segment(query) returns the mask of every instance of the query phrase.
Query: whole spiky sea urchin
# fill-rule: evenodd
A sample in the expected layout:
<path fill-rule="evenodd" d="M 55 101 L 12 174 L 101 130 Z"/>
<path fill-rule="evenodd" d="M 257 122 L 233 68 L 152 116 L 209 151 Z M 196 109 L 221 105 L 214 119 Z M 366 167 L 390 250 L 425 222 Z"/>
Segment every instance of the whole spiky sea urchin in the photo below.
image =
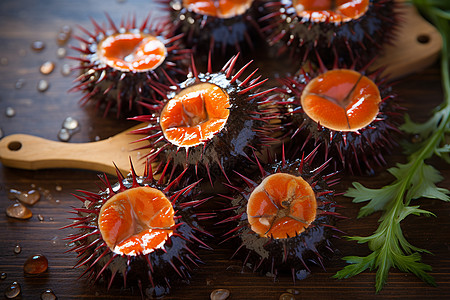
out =
<path fill-rule="evenodd" d="M 248 63 L 234 74 L 234 68 L 239 55 L 235 55 L 218 73 L 213 73 L 209 62 L 207 73 L 198 73 L 193 62 L 191 76 L 184 82 L 173 87 L 173 91 L 167 94 L 162 93 L 164 100 L 158 105 L 146 106 L 154 111 L 153 115 L 138 116 L 132 119 L 150 124 L 134 133 L 147 135 L 140 140 L 148 140 L 150 149 L 149 160 L 155 160 L 172 162 L 174 167 L 190 167 L 199 177 L 208 176 L 212 185 L 214 179 L 223 175 L 228 179 L 227 174 L 228 170 L 244 168 L 248 163 L 248 156 L 254 151 L 258 151 L 276 140 L 272 136 L 272 132 L 279 130 L 279 126 L 269 123 L 279 117 L 277 111 L 267 96 L 273 89 L 259 89 L 267 80 L 260 80 L 260 76 L 255 76 L 256 70 L 242 80 L 243 74 L 251 63 Z"/>
<path fill-rule="evenodd" d="M 310 59 L 315 61 L 316 57 L 315 52 L 318 52 L 327 65 L 333 63 L 333 58 L 327 60 L 327 54 L 337 51 L 340 61 L 350 65 L 358 57 L 363 65 L 373 59 L 375 55 L 379 54 L 384 44 L 392 40 L 398 20 L 398 14 L 394 0 L 327 0 L 323 1 L 315 0 L 265 0 L 264 6 L 267 11 L 260 19 L 262 30 L 267 37 L 269 44 L 277 48 L 277 54 L 288 53 L 295 57 L 300 57 L 300 63 Z"/>
<path fill-rule="evenodd" d="M 175 189 L 181 180 L 183 173 L 171 182 L 165 182 L 165 173 L 157 181 L 153 176 L 150 165 L 148 163 L 144 176 L 137 176 L 131 166 L 132 173 L 126 178 L 117 170 L 119 181 L 112 186 L 107 178 L 103 179 L 104 188 L 98 193 L 80 191 L 82 195 L 74 195 L 85 204 L 82 208 L 74 208 L 75 217 L 73 223 L 64 227 L 78 229 L 77 233 L 71 234 L 67 239 L 74 245 L 68 251 L 78 253 L 78 261 L 74 267 L 87 267 L 82 275 L 87 276 L 92 282 L 103 281 L 109 287 L 117 285 L 125 288 L 129 287 L 138 289 L 141 295 L 158 296 L 168 293 L 170 289 L 181 283 L 188 283 L 193 271 L 201 261 L 198 255 L 198 249 L 203 248 L 211 249 L 203 241 L 209 234 L 199 227 L 198 223 L 205 215 L 197 216 L 193 208 L 206 202 L 209 198 L 199 199 L 195 197 L 197 182 Z"/>
<path fill-rule="evenodd" d="M 327 163 L 313 169 L 309 166 L 318 150 L 317 149 L 307 156 L 300 159 L 286 160 L 283 151 L 281 160 L 262 165 L 256 157 L 256 162 L 259 167 L 259 174 L 250 178 L 237 173 L 243 182 L 243 186 L 234 185 L 227 185 L 236 191 L 235 195 L 222 195 L 231 202 L 234 213 L 218 224 L 228 224 L 228 230 L 224 235 L 224 242 L 234 242 L 236 246 L 233 257 L 240 257 L 243 261 L 243 267 L 250 267 L 253 271 L 269 275 L 275 278 L 282 272 L 290 272 L 294 281 L 305 278 L 311 271 L 311 265 L 318 265 L 324 267 L 324 262 L 334 254 L 334 249 L 330 239 L 339 231 L 334 225 L 335 218 L 340 216 L 335 210 L 336 205 L 333 199 L 334 191 L 329 188 L 338 181 L 333 178 L 334 174 L 322 175 Z"/>
<path fill-rule="evenodd" d="M 257 20 L 258 2 L 253 0 L 163 0 L 170 9 L 171 17 L 178 33 L 184 33 L 184 41 L 190 47 L 195 48 L 197 52 L 206 53 L 208 51 L 217 52 L 216 58 L 228 53 L 245 52 L 244 49 L 254 50 L 255 43 L 261 43 L 263 40 Z"/>
<path fill-rule="evenodd" d="M 81 74 L 76 78 L 76 85 L 70 90 L 83 92 L 86 94 L 80 99 L 81 104 L 92 103 L 106 116 L 112 109 L 116 109 L 116 116 L 128 116 L 143 112 L 143 108 L 138 104 L 152 98 L 153 91 L 151 86 L 157 86 L 161 88 L 168 83 L 165 77 L 170 76 L 175 80 L 186 75 L 187 64 L 191 50 L 183 49 L 180 43 L 181 35 L 175 35 L 169 23 L 165 21 L 154 22 L 148 17 L 143 20 L 142 24 L 138 26 L 135 18 L 123 19 L 118 27 L 106 13 L 110 27 L 99 25 L 95 20 L 91 20 L 95 30 L 91 32 L 84 28 L 80 27 L 86 38 L 75 36 L 82 43 L 80 47 L 72 47 L 81 53 L 79 57 L 69 57 L 80 62 L 79 69 Z"/>
<path fill-rule="evenodd" d="M 288 135 L 294 141 L 290 145 L 294 152 L 301 153 L 302 149 L 311 148 L 321 144 L 325 161 L 330 157 L 334 157 L 333 163 L 338 170 L 343 169 L 353 173 L 374 172 L 374 166 L 382 166 L 386 164 L 383 155 L 394 148 L 401 133 L 398 127 L 402 121 L 402 113 L 403 109 L 397 102 L 397 96 L 393 91 L 387 77 L 381 75 L 382 69 L 369 71 L 371 63 L 361 68 L 355 67 L 356 63 L 347 67 L 336 59 L 334 65 L 328 69 L 318 57 L 319 67 L 305 66 L 296 76 L 282 80 L 285 86 L 284 93 L 284 101 L 280 102 L 285 108 L 285 113 Z"/>

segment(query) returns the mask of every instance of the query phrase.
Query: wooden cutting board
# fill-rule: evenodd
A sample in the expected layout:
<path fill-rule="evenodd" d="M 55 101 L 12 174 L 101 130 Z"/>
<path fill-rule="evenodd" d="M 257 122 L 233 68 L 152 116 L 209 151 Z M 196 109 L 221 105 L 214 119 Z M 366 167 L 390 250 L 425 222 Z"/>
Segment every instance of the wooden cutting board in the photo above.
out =
<path fill-rule="evenodd" d="M 401 19 L 395 40 L 391 44 L 384 47 L 384 55 L 379 58 L 374 64 L 373 68 L 385 67 L 384 75 L 388 76 L 392 79 L 397 79 L 413 73 L 419 72 L 434 63 L 439 56 L 442 46 L 442 39 L 437 29 L 420 16 L 415 6 L 405 0 L 398 0 L 398 9 Z"/>
<path fill-rule="evenodd" d="M 0 142 L 0 160 L 5 166 L 33 170 L 48 168 L 79 168 L 115 174 L 114 162 L 123 174 L 128 174 L 130 169 L 129 158 L 133 161 L 138 174 L 142 173 L 144 166 L 141 159 L 148 153 L 149 149 L 137 151 L 132 150 L 145 145 L 145 141 L 135 144 L 130 144 L 140 137 L 129 133 L 137 127 L 134 127 L 105 140 L 88 143 L 68 143 L 53 141 L 25 134 L 17 134 L 5 137 Z M 379 58 L 375 65 L 377 67 L 386 67 L 384 75 L 389 75 L 390 79 L 396 79 L 421 70 L 433 63 L 439 56 L 442 45 L 442 40 L 437 30 L 420 16 L 414 6 L 399 0 L 399 9 L 401 13 L 402 22 L 398 29 L 397 38 L 385 48 L 385 55 Z"/>

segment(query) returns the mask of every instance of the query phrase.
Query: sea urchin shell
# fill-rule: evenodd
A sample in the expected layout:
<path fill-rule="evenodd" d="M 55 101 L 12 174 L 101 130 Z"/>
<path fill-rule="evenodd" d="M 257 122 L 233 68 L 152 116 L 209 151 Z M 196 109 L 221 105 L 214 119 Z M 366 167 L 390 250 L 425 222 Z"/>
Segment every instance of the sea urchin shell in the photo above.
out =
<path fill-rule="evenodd" d="M 339 55 L 340 60 L 347 64 L 351 64 L 358 56 L 363 64 L 371 60 L 393 36 L 397 20 L 394 0 L 277 0 L 273 1 L 267 0 L 263 6 L 269 11 L 260 19 L 262 30 L 267 36 L 269 44 L 278 48 L 278 53 L 288 53 L 301 58 L 301 62 L 310 59 L 315 60 L 315 51 L 319 52 L 326 64 L 334 62 L 324 58 L 335 50 Z"/>
<path fill-rule="evenodd" d="M 401 121 L 401 109 L 395 101 L 396 96 L 386 78 L 380 76 L 382 69 L 371 72 L 367 71 L 369 64 L 364 68 L 342 67 L 336 62 L 333 68 L 329 70 L 322 64 L 318 71 L 302 69 L 298 76 L 283 80 L 286 86 L 285 95 L 286 115 L 289 123 L 290 137 L 294 139 L 297 151 L 309 146 L 314 147 L 319 144 L 323 146 L 325 160 L 332 156 L 337 169 L 343 169 L 353 172 L 361 173 L 365 170 L 373 173 L 373 162 L 380 166 L 386 164 L 382 155 L 398 144 L 394 140 L 400 133 L 398 126 Z"/>
<path fill-rule="evenodd" d="M 171 8 L 171 17 L 176 27 L 177 32 L 185 34 L 185 40 L 187 45 L 198 50 L 206 49 L 208 51 L 214 51 L 216 47 L 222 55 L 231 49 L 234 53 L 244 51 L 243 45 L 252 49 L 255 42 L 262 39 L 256 19 L 257 1 L 251 0 L 167 0 Z"/>
<path fill-rule="evenodd" d="M 251 179 L 238 173 L 245 183 L 243 187 L 231 186 L 238 192 L 233 196 L 224 196 L 231 201 L 235 214 L 218 223 L 236 224 L 224 235 L 226 241 L 236 241 L 237 249 L 232 257 L 241 257 L 245 265 L 252 268 L 254 272 L 268 273 L 275 277 L 282 271 L 290 270 L 293 280 L 302 279 L 309 273 L 312 264 L 323 266 L 323 261 L 331 256 L 334 252 L 330 239 L 337 230 L 334 226 L 334 218 L 341 216 L 335 212 L 334 192 L 328 188 L 337 181 L 332 179 L 332 174 L 324 176 L 320 175 L 326 167 L 326 163 L 313 170 L 309 165 L 317 151 L 313 151 L 309 156 L 291 161 L 285 160 L 283 151 L 283 160 L 262 166 L 257 159 L 260 172 L 255 178 Z"/>
<path fill-rule="evenodd" d="M 84 208 L 74 208 L 76 216 L 73 223 L 65 227 L 79 229 L 78 233 L 72 234 L 67 238 L 74 246 L 68 250 L 77 253 L 79 258 L 75 267 L 87 266 L 84 272 L 93 282 L 104 280 L 109 288 L 121 277 L 120 283 L 125 287 L 138 287 L 142 296 L 144 292 L 149 296 L 166 294 L 171 287 L 182 282 L 188 283 L 193 269 L 201 262 L 198 253 L 198 248 L 209 248 L 202 240 L 208 234 L 201 229 L 197 223 L 205 214 L 198 218 L 193 208 L 205 202 L 207 198 L 199 200 L 194 198 L 194 189 L 198 182 L 186 186 L 177 191 L 173 189 L 181 180 L 183 173 L 173 181 L 164 183 L 165 174 L 158 180 L 154 179 L 149 163 L 143 176 L 137 176 L 132 168 L 131 176 L 125 178 L 117 171 L 119 182 L 112 187 L 107 178 L 102 180 L 105 186 L 99 193 L 81 191 L 83 195 L 74 195 L 84 203 Z"/>
<path fill-rule="evenodd" d="M 240 78 L 249 65 L 248 63 L 233 76 L 234 66 L 239 56 L 235 56 L 222 68 L 221 72 L 212 73 L 210 63 L 207 73 L 197 73 L 194 63 L 192 76 L 179 85 L 174 86 L 174 91 L 163 95 L 165 99 L 161 104 L 147 107 L 155 111 L 154 115 L 137 116 L 131 119 L 150 123 L 145 127 L 134 132 L 147 135 L 142 140 L 148 140 L 150 149 L 149 160 L 169 161 L 173 162 L 174 166 L 189 166 L 195 168 L 195 172 L 202 177 L 207 174 L 212 184 L 214 179 L 222 174 L 226 177 L 226 170 L 245 167 L 248 156 L 253 149 L 257 151 L 274 141 L 269 132 L 276 129 L 268 122 L 278 117 L 271 103 L 266 96 L 272 89 L 261 91 L 257 89 L 267 80 L 260 80 L 260 77 L 253 78 L 256 71 L 252 73 L 241 82 Z"/>
<path fill-rule="evenodd" d="M 81 62 L 79 67 L 81 74 L 77 79 L 77 83 L 71 90 L 80 90 L 86 93 L 81 100 L 82 105 L 92 101 L 99 109 L 103 109 L 105 116 L 114 106 L 117 116 L 133 112 L 142 113 L 142 107 L 137 104 L 141 101 L 148 101 L 153 93 L 151 86 L 155 85 L 159 87 L 168 83 L 165 74 L 172 77 L 185 76 L 183 61 L 189 57 L 190 50 L 180 49 L 179 41 L 182 35 L 173 35 L 168 24 L 161 22 L 157 25 L 152 25 L 149 16 L 138 27 L 134 18 L 126 22 L 122 21 L 119 28 L 107 14 L 110 28 L 100 26 L 96 21 L 91 20 L 96 30 L 92 33 L 82 27 L 79 28 L 86 34 L 88 38 L 75 37 L 82 42 L 82 48 L 72 47 L 80 52 L 81 57 L 70 57 Z"/>

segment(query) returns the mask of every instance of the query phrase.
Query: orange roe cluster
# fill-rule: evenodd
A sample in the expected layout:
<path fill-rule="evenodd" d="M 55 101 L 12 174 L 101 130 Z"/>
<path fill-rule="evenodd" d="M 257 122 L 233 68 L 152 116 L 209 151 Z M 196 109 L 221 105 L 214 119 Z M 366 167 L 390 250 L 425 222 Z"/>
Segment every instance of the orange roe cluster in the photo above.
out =
<path fill-rule="evenodd" d="M 175 145 L 182 147 L 196 146 L 210 139 L 216 134 L 222 130 L 226 123 L 229 116 L 229 108 L 230 106 L 229 95 L 218 86 L 210 83 L 199 83 L 183 90 L 168 102 L 161 113 L 160 120 L 160 125 L 166 139 Z"/>
<path fill-rule="evenodd" d="M 337 23 L 341 22 L 345 22 L 358 19 L 366 13 L 369 7 L 370 1 L 368 0 L 294 0 L 293 4 L 299 17 L 302 17 L 315 22 L 333 22 Z"/>
<path fill-rule="evenodd" d="M 309 184 L 301 176 L 295 176 L 285 173 L 277 173 L 267 176 L 254 190 L 250 196 L 247 207 L 247 212 L 248 220 L 252 230 L 262 237 L 271 237 L 277 239 L 287 238 L 296 236 L 304 231 L 315 220 L 316 216 L 317 204 L 314 192 Z"/>
<path fill-rule="evenodd" d="M 143 33 L 137 33 L 128 32 L 124 33 L 118 33 L 107 37 L 98 44 L 98 50 L 97 52 L 100 60 L 112 68 L 126 72 L 143 72 L 153 70 L 163 63 L 167 55 L 167 50 L 163 42 L 151 35 Z"/>
<path fill-rule="evenodd" d="M 117 254 L 134 256 L 142 254 L 148 254 L 163 246 L 165 242 L 173 233 L 172 227 L 175 225 L 174 216 L 174 210 L 171 203 L 162 192 L 154 188 L 145 186 L 128 189 L 115 195 L 108 200 L 101 208 L 98 221 L 100 231 L 104 240 L 111 251 Z"/>
<path fill-rule="evenodd" d="M 325 72 L 310 81 L 305 88 L 301 97 L 301 104 L 305 112 L 309 117 L 322 126 L 337 131 L 356 131 L 367 126 L 375 119 L 379 112 L 379 105 L 381 101 L 380 93 L 376 84 L 369 78 L 356 71 L 348 69 L 338 69 Z"/>

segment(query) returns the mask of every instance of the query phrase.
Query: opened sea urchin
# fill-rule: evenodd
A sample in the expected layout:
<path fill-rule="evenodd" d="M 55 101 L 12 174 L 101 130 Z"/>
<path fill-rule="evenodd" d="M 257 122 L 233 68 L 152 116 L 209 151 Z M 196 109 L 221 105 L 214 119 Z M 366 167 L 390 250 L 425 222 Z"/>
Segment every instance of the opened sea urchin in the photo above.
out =
<path fill-rule="evenodd" d="M 262 29 L 271 45 L 277 48 L 278 54 L 289 53 L 295 57 L 300 57 L 302 62 L 309 59 L 315 60 L 317 51 L 326 64 L 334 62 L 327 59 L 330 53 L 336 52 L 343 63 L 350 64 L 358 57 L 363 65 L 374 58 L 381 50 L 384 44 L 392 39 L 398 18 L 396 13 L 394 0 L 273 0 L 266 0 L 263 5 L 267 11 L 265 16 L 260 19 Z"/>
<path fill-rule="evenodd" d="M 118 170 L 119 182 L 112 186 L 107 179 L 103 179 L 104 187 L 99 193 L 81 191 L 83 195 L 76 195 L 85 205 L 81 208 L 75 208 L 74 222 L 66 227 L 78 229 L 77 233 L 72 234 L 67 238 L 75 245 L 69 250 L 78 254 L 78 261 L 74 267 L 86 267 L 84 273 L 92 282 L 103 281 L 109 288 L 114 285 L 124 287 L 137 288 L 142 296 L 160 296 L 169 292 L 170 288 L 182 283 L 188 283 L 193 270 L 201 261 L 198 255 L 198 248 L 210 248 L 202 241 L 207 233 L 198 227 L 198 219 L 193 207 L 201 204 L 207 200 L 193 198 L 193 191 L 198 182 L 175 189 L 176 185 L 180 182 L 182 175 L 171 182 L 164 182 L 164 173 L 159 180 L 154 179 L 148 164 L 145 176 L 137 176 L 132 168 L 131 176 L 124 178 Z"/>
<path fill-rule="evenodd" d="M 165 74 L 176 79 L 178 75 L 185 76 L 183 61 L 189 57 L 190 50 L 180 49 L 179 39 L 182 35 L 175 36 L 167 23 L 160 23 L 154 26 L 148 17 L 138 27 L 135 18 L 124 21 L 118 27 L 107 14 L 109 26 L 100 26 L 96 21 L 91 20 L 96 30 L 92 33 L 81 27 L 87 38 L 75 37 L 82 42 L 81 48 L 73 47 L 80 52 L 80 57 L 70 57 L 81 62 L 79 67 L 81 74 L 77 79 L 77 84 L 71 89 L 86 93 L 81 99 L 81 104 L 92 103 L 106 115 L 114 108 L 117 116 L 134 114 L 143 112 L 139 102 L 148 101 L 153 93 L 151 86 L 160 86 L 168 83 Z"/>
<path fill-rule="evenodd" d="M 358 173 L 367 172 L 372 173 L 376 165 L 381 166 L 386 164 L 383 155 L 397 145 L 396 140 L 400 134 L 398 127 L 402 120 L 401 113 L 402 108 L 396 102 L 396 96 L 386 78 L 380 76 L 381 70 L 370 72 L 366 70 L 370 64 L 363 68 L 346 67 L 336 62 L 333 68 L 328 69 L 322 64 L 318 70 L 303 68 L 298 76 L 283 80 L 286 86 L 284 104 L 286 108 L 285 115 L 287 119 L 289 135 L 296 142 L 289 144 L 299 153 L 304 149 L 321 145 L 325 160 L 332 156 L 336 168 Z"/>
<path fill-rule="evenodd" d="M 281 273 L 286 271 L 292 275 L 293 280 L 302 279 L 310 272 L 313 265 L 323 266 L 325 260 L 333 255 L 334 251 L 330 239 L 337 230 L 334 226 L 334 218 L 339 215 L 335 212 L 334 192 L 329 187 L 336 182 L 331 175 L 321 175 L 326 167 L 326 163 L 313 170 L 309 166 L 315 154 L 314 151 L 306 157 L 290 161 L 284 159 L 263 166 L 258 162 L 260 173 L 250 178 L 238 174 L 243 180 L 243 186 L 230 186 L 238 192 L 233 196 L 223 196 L 231 200 L 234 210 L 234 215 L 219 223 L 228 224 L 228 231 L 224 236 L 226 241 L 234 241 L 236 249 L 233 257 L 242 258 L 244 267 L 250 267 L 254 272 L 258 272 L 276 277 Z"/>
<path fill-rule="evenodd" d="M 258 24 L 256 20 L 256 14 L 258 7 L 256 1 L 252 0 L 166 0 L 170 3 L 171 13 L 171 17 L 175 25 L 177 32 L 185 34 L 184 39 L 187 45 L 194 48 L 202 53 L 206 53 L 210 51 L 214 52 L 218 50 L 218 55 L 223 55 L 230 50 L 234 53 L 244 51 L 245 48 L 253 49 L 255 41 L 262 40 Z"/>
<path fill-rule="evenodd" d="M 188 167 L 194 170 L 199 177 L 208 176 L 212 185 L 214 179 L 223 175 L 228 179 L 227 172 L 237 168 L 244 168 L 249 162 L 247 158 L 254 151 L 258 151 L 272 142 L 271 131 L 276 131 L 277 127 L 269 122 L 279 116 L 266 96 L 272 89 L 258 89 L 267 81 L 255 76 L 255 71 L 246 77 L 242 76 L 250 64 L 247 64 L 234 74 L 234 69 L 238 56 L 234 56 L 219 72 L 213 74 L 210 63 L 207 73 L 198 73 L 193 63 L 193 73 L 186 81 L 173 87 L 173 91 L 167 94 L 163 94 L 164 98 L 160 105 L 146 106 L 154 111 L 153 115 L 138 116 L 132 119 L 144 122 L 149 122 L 147 126 L 134 132 L 148 135 L 140 140 L 148 140 L 150 150 L 149 159 L 173 163 L 174 168 L 179 167 Z"/>

